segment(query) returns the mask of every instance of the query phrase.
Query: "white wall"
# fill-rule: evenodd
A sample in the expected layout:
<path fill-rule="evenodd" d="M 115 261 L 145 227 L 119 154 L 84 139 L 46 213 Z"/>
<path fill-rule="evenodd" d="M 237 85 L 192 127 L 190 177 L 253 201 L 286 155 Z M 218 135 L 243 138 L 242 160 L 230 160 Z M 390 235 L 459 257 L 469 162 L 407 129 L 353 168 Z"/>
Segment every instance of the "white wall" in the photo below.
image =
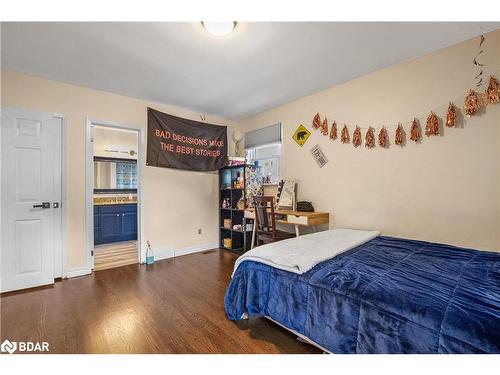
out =
<path fill-rule="evenodd" d="M 240 121 L 242 131 L 248 131 L 280 122 L 283 126 L 283 177 L 298 180 L 298 199 L 312 201 L 317 211 L 331 212 L 331 227 L 376 228 L 386 235 L 406 237 L 500 251 L 500 104 L 489 106 L 483 114 L 469 118 L 459 117 L 459 128 L 445 128 L 443 136 L 427 138 L 420 144 L 409 142 L 403 149 L 394 145 L 394 132 L 398 121 L 410 121 L 415 116 L 426 117 L 430 109 L 440 106 L 437 114 L 443 118 L 449 100 L 466 94 L 466 90 L 473 87 L 477 70 L 471 62 L 477 52 L 478 42 L 477 38 L 404 63 L 390 67 Z M 335 119 L 339 126 L 339 133 L 344 122 L 350 124 L 351 141 L 355 124 L 362 127 L 386 125 L 390 129 L 391 147 L 386 150 L 377 148 L 370 150 L 363 146 L 359 148 L 331 141 L 316 130 L 302 149 L 292 139 L 292 134 L 300 123 L 311 129 L 312 118 L 318 112 L 330 122 Z M 482 56 L 486 76 L 494 72 L 500 80 L 500 30 L 486 35 L 485 52 Z M 319 144 L 330 162 L 320 170 L 309 151 L 315 144 Z M 455 103 L 462 108 L 463 100 Z M 409 124 L 406 129 L 409 138 Z"/>
<path fill-rule="evenodd" d="M 68 270 L 77 269 L 85 265 L 85 160 L 86 118 L 109 121 L 140 126 L 147 129 L 147 106 L 178 116 L 198 120 L 199 114 L 190 110 L 168 105 L 150 102 L 34 77 L 11 71 L 1 70 L 2 105 L 15 106 L 66 114 L 69 125 L 68 161 L 69 171 L 68 199 L 69 239 Z M 144 176 L 145 240 L 150 240 L 153 247 L 189 248 L 218 242 L 218 174 L 186 171 L 145 166 Z M 228 126 L 229 151 L 234 149 L 231 139 L 231 133 L 235 123 L 216 116 L 206 115 L 206 122 Z M 197 234 L 198 228 L 202 228 L 202 234 Z"/>

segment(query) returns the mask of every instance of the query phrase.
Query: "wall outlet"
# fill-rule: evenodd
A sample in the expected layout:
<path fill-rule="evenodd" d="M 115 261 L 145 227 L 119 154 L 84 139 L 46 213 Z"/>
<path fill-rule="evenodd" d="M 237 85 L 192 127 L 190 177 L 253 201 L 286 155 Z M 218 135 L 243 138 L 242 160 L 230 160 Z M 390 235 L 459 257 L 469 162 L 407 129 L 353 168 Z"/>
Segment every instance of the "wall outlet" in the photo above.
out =
<path fill-rule="evenodd" d="M 202 234 L 202 230 L 200 227 L 198 230 L 198 234 Z"/>

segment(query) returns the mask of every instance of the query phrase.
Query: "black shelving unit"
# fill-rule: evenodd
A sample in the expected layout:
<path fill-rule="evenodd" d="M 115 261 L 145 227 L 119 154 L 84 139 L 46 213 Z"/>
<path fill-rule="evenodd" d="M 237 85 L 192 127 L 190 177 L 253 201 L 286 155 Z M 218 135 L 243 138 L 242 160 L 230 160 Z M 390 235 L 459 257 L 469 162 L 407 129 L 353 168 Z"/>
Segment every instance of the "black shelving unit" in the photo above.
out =
<path fill-rule="evenodd" d="M 246 202 L 245 190 L 246 182 L 246 173 L 247 165 L 240 165 L 223 168 L 219 172 L 219 187 L 220 191 L 219 198 L 219 241 L 220 247 L 238 254 L 242 254 L 250 248 L 251 235 L 252 231 L 245 231 L 244 209 L 237 209 L 237 203 L 241 198 Z M 243 178 L 243 187 L 235 187 L 235 181 L 239 175 Z M 224 238 L 231 238 L 231 248 L 224 247 Z M 231 219 L 231 227 L 227 229 L 224 225 L 224 219 Z M 231 206 L 228 208 L 222 208 L 223 202 L 227 198 Z M 242 225 L 241 230 L 232 229 L 234 225 Z"/>

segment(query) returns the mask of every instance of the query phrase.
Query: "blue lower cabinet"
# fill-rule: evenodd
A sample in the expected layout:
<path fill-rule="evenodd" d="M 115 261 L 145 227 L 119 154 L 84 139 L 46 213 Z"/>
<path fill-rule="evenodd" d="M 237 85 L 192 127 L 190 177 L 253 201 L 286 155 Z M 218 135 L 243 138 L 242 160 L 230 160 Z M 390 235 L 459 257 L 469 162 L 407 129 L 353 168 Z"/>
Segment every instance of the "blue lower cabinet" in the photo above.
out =
<path fill-rule="evenodd" d="M 127 213 L 122 213 L 121 230 L 122 235 L 126 237 L 130 237 L 130 239 L 136 239 L 137 237 L 137 212 L 125 212 Z"/>
<path fill-rule="evenodd" d="M 124 241 L 137 239 L 137 204 L 121 204 L 117 205 L 112 205 L 94 206 L 94 223 L 99 223 L 94 225 L 94 244 L 101 244 Z M 96 221 L 96 207 L 99 207 L 97 214 L 98 217 Z"/>

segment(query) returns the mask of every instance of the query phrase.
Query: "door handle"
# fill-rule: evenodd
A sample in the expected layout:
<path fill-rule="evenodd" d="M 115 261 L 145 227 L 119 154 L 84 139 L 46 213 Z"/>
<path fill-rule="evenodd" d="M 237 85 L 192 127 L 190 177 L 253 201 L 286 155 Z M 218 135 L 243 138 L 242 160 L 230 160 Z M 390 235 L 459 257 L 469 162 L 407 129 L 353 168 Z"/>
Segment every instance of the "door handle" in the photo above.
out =
<path fill-rule="evenodd" d="M 33 205 L 33 208 L 41 208 L 46 209 L 50 208 L 50 202 L 42 202 L 42 203 L 37 205 Z"/>

